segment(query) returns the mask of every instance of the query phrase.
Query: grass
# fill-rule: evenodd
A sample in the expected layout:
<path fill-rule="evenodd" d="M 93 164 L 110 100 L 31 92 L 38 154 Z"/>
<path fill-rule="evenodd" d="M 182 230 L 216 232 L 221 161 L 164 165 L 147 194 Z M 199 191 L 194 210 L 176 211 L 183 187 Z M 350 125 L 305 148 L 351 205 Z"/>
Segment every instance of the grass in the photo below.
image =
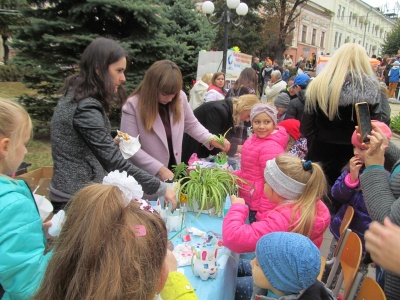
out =
<path fill-rule="evenodd" d="M 28 169 L 28 171 L 32 171 L 40 167 L 45 166 L 52 166 L 53 164 L 51 153 L 51 146 L 50 141 L 41 139 L 35 139 L 35 136 L 32 141 L 27 145 L 28 152 L 25 156 L 24 161 L 32 164 Z M 26 88 L 24 84 L 19 82 L 0 82 L 0 98 L 14 99 L 21 95 L 26 94 L 33 94 L 36 92 L 34 90 Z"/>

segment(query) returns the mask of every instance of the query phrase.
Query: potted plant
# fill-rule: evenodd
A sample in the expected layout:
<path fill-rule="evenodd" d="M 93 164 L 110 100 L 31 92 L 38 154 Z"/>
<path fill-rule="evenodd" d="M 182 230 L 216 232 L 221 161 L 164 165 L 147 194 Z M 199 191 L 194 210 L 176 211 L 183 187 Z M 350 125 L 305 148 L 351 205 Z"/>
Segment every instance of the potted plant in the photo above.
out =
<path fill-rule="evenodd" d="M 195 169 L 190 171 L 190 174 L 178 180 L 179 188 L 178 193 L 186 194 L 189 208 L 194 211 L 197 205 L 200 214 L 201 211 L 208 210 L 213 207 L 215 210 L 215 214 L 221 215 L 224 207 L 224 201 L 227 195 L 236 194 L 239 188 L 237 181 L 246 182 L 243 180 L 226 170 L 221 169 L 217 167 L 207 168 L 201 168 L 197 165 Z"/>

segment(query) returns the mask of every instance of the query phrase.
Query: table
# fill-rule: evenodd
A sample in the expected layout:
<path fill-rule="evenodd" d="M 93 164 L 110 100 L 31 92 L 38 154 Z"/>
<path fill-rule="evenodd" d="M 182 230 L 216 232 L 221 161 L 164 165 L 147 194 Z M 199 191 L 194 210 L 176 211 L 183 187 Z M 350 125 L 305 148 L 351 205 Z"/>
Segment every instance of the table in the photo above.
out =
<path fill-rule="evenodd" d="M 198 299 L 203 300 L 233 300 L 235 297 L 235 293 L 238 263 L 238 255 L 234 253 L 231 253 L 229 249 L 222 247 L 219 251 L 218 258 L 219 268 L 217 277 L 215 279 L 211 278 L 204 281 L 193 274 L 191 266 L 179 267 L 183 269 L 184 273 L 189 280 L 196 292 Z M 201 214 L 197 217 L 197 213 L 188 212 L 186 218 L 187 227 L 194 227 L 206 232 L 210 231 L 220 235 L 222 234 L 222 226 L 223 218 L 215 216 L 210 216 L 206 214 Z M 205 238 L 200 238 L 190 234 L 192 240 L 188 242 L 191 245 L 204 242 Z M 172 239 L 174 246 L 184 243 L 181 237 L 179 235 Z M 176 232 L 169 232 L 169 239 L 176 234 Z"/>

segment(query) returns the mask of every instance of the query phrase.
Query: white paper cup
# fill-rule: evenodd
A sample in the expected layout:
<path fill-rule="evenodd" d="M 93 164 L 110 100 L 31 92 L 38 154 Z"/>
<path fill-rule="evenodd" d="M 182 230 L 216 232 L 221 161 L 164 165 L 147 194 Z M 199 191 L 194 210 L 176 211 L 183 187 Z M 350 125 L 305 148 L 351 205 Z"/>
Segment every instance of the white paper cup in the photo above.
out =
<path fill-rule="evenodd" d="M 53 207 L 50 201 L 45 197 L 40 195 L 34 194 L 34 198 L 36 203 L 38 207 L 39 213 L 42 220 L 42 221 L 46 221 L 45 220 L 53 210 Z"/>

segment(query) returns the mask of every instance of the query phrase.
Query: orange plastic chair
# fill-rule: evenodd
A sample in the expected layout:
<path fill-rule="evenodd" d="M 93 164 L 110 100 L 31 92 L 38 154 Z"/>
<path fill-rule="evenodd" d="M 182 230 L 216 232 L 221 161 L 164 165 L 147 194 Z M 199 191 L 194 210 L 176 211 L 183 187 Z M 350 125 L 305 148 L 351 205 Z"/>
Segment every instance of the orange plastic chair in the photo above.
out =
<path fill-rule="evenodd" d="M 320 272 L 317 278 L 317 279 L 321 281 L 324 271 L 326 263 L 326 258 L 323 256 L 321 256 L 321 261 Z"/>
<path fill-rule="evenodd" d="M 340 265 L 342 269 L 338 280 L 335 288 L 333 292 L 336 296 L 338 294 L 343 282 L 344 296 L 344 300 L 350 299 L 349 294 L 352 288 L 356 275 L 357 275 L 362 255 L 362 244 L 360 239 L 356 233 L 350 231 L 343 246 L 342 252 L 340 258 Z"/>
<path fill-rule="evenodd" d="M 366 277 L 362 283 L 360 287 L 360 289 L 357 296 L 357 300 L 386 300 L 386 297 L 382 289 L 378 283 L 372 278 L 370 277 Z"/>
<path fill-rule="evenodd" d="M 347 208 L 340 227 L 340 237 L 337 244 L 331 260 L 327 261 L 326 262 L 326 266 L 332 266 L 328 278 L 326 282 L 326 287 L 330 287 L 337 271 L 339 264 L 339 260 L 342 249 L 342 246 L 347 238 L 347 236 L 350 231 L 348 229 L 352 220 L 354 215 L 354 211 L 353 207 L 349 206 Z"/>

